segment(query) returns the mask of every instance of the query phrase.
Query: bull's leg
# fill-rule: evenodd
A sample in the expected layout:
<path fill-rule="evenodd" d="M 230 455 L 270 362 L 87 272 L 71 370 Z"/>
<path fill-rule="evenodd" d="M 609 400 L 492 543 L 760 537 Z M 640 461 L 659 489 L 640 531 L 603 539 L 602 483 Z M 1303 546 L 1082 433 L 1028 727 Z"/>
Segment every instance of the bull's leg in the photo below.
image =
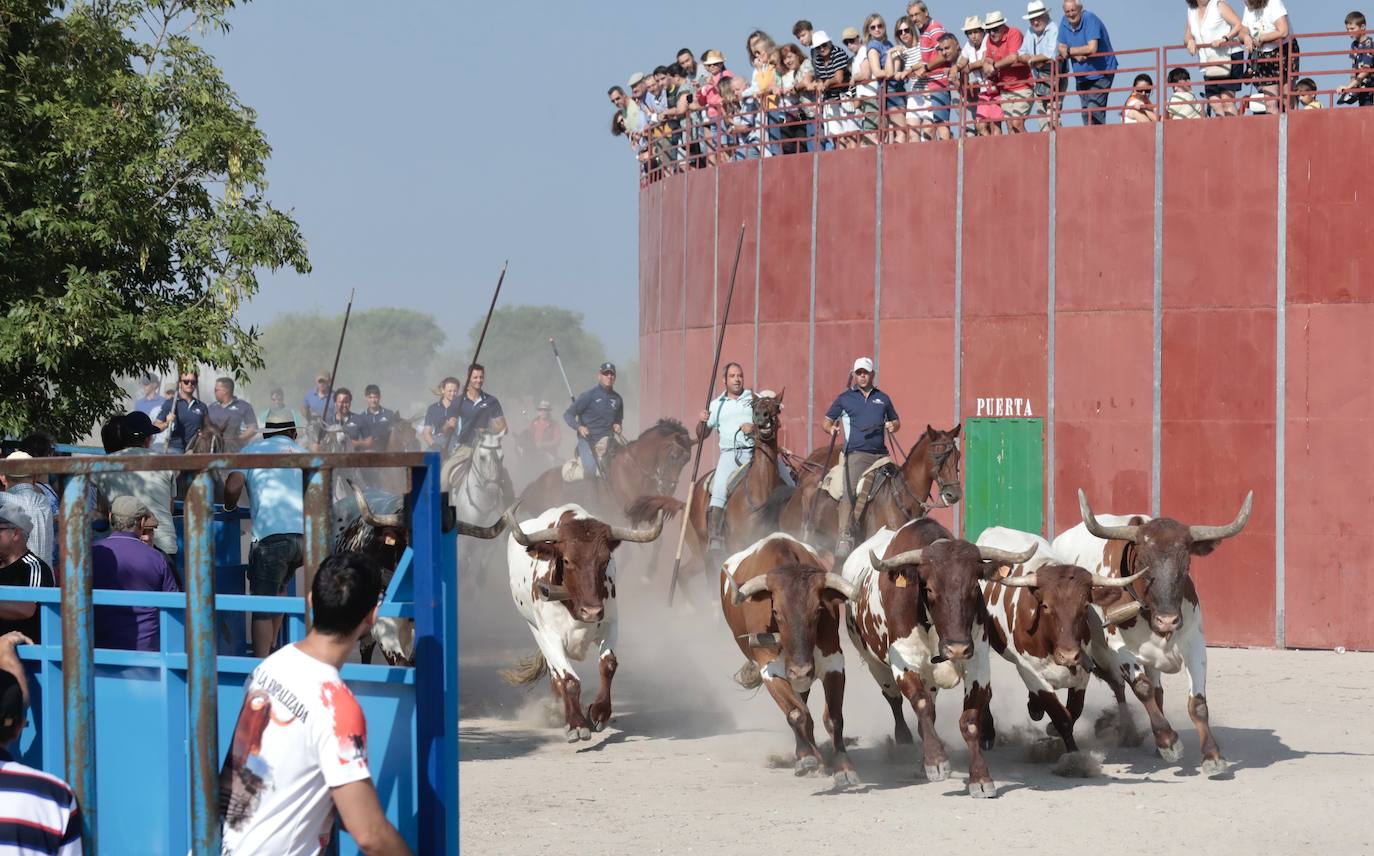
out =
<path fill-rule="evenodd" d="M 844 735 L 843 702 L 845 683 L 845 675 L 843 667 L 843 655 L 838 652 L 828 656 L 816 653 L 816 669 L 822 683 L 825 699 L 824 724 L 832 739 L 834 747 L 834 756 L 831 764 L 834 776 L 834 782 L 837 787 L 858 786 L 861 782 L 847 753 Z"/>
<path fill-rule="evenodd" d="M 1092 671 L 1098 678 L 1107 683 L 1115 698 L 1117 711 L 1118 746 L 1137 746 L 1143 737 L 1136 728 L 1131 710 L 1126 700 L 1125 689 L 1126 685 L 1116 664 L 1115 654 L 1104 645 L 1100 647 L 1094 646 L 1091 654 L 1093 662 Z M 1103 664 L 1114 664 L 1109 667 Z M 1070 700 L 1072 708 L 1072 695 Z"/>
<path fill-rule="evenodd" d="M 904 719 L 903 707 L 903 697 L 894 690 L 890 696 L 885 689 L 882 693 L 891 708 L 894 719 L 894 742 L 899 745 L 909 745 L 914 743 L 914 738 Z"/>
<path fill-rule="evenodd" d="M 1067 712 L 1070 719 L 1070 730 L 1075 725 L 1081 716 L 1084 708 L 1086 692 L 1085 688 L 1069 689 L 1068 694 Z"/>
<path fill-rule="evenodd" d="M 1068 752 L 1077 752 L 1078 748 L 1073 735 L 1074 723 L 1076 719 L 1060 702 L 1054 690 L 1040 690 L 1033 695 L 1039 705 L 1049 716 L 1052 724 L 1063 741 Z"/>
<path fill-rule="evenodd" d="M 1224 773 L 1228 765 L 1223 757 L 1210 726 L 1206 692 L 1207 657 L 1204 638 L 1199 625 L 1198 633 L 1189 635 L 1183 645 L 1184 665 L 1190 681 L 1188 708 L 1189 715 L 1198 731 L 1201 745 L 1202 771 L 1204 775 L 1215 776 Z"/>
<path fill-rule="evenodd" d="M 935 730 L 935 699 L 915 670 L 904 670 L 897 678 L 898 688 L 913 707 L 918 720 L 918 729 L 922 741 L 924 773 L 929 781 L 943 781 L 949 777 L 950 765 L 946 751 Z"/>
<path fill-rule="evenodd" d="M 567 658 L 561 639 L 547 639 L 542 636 L 537 636 L 537 641 L 547 663 L 551 680 L 556 696 L 563 701 L 568 742 L 591 739 L 591 725 L 583 711 L 580 702 L 581 682 Z"/>
<path fill-rule="evenodd" d="M 1131 658 L 1122 662 L 1121 673 L 1146 711 L 1154 737 L 1157 750 L 1161 758 L 1171 763 L 1177 762 L 1181 756 L 1181 747 L 1179 738 L 1162 711 L 1162 687 L 1158 686 L 1159 671 L 1145 668 Z"/>
<path fill-rule="evenodd" d="M 991 687 L 966 675 L 969 689 L 964 698 L 964 708 L 960 718 L 960 731 L 970 754 L 968 793 L 975 798 L 996 797 L 996 786 L 989 773 L 983 754 L 983 738 L 980 725 L 991 699 Z"/>
<path fill-rule="evenodd" d="M 611 699 L 611 685 L 618 666 L 618 661 L 613 650 L 607 649 L 601 655 L 598 661 L 600 680 L 597 696 L 589 708 L 587 714 L 591 722 L 592 730 L 598 732 L 604 729 L 610 719 L 612 710 Z"/>
<path fill-rule="evenodd" d="M 797 758 L 794 769 L 796 775 L 803 776 L 819 770 L 821 766 L 821 754 L 814 741 L 814 723 L 803 696 L 799 697 L 787 679 L 765 673 L 764 685 L 785 716 L 795 735 Z"/>

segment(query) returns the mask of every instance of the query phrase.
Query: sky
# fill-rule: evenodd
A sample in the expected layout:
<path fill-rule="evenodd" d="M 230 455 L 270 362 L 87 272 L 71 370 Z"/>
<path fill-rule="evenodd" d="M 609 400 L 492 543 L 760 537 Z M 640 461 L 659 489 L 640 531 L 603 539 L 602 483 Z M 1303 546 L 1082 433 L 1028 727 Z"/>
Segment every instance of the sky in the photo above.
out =
<path fill-rule="evenodd" d="M 834 35 L 876 9 L 891 23 L 905 10 L 901 1 L 878 6 L 843 0 L 823 4 L 700 0 L 684 5 L 605 0 L 584 4 L 329 0 L 258 0 L 230 13 L 231 33 L 203 39 L 241 99 L 255 109 L 274 152 L 269 169 L 269 199 L 295 212 L 309 243 L 313 274 L 264 273 L 261 292 L 243 314 L 247 321 L 263 325 L 285 311 L 341 312 L 351 287 L 357 290 L 355 309 L 398 306 L 431 311 L 457 342 L 483 316 L 503 261 L 511 262 L 500 302 L 553 304 L 580 310 L 615 360 L 633 359 L 637 351 L 638 195 L 635 163 L 622 139 L 610 137 L 606 90 L 635 72 L 671 62 L 678 48 L 722 50 L 733 70 L 745 69 L 743 39 L 757 27 L 786 42 L 794 20 L 803 16 Z M 1098 0 L 1087 4 L 1107 25 L 1118 50 L 1182 42 L 1185 4 L 1174 0 Z M 1289 0 L 1296 32 L 1340 31 L 1352 0 Z M 930 0 L 935 18 L 956 29 L 968 14 L 991 11 L 971 3 Z M 1000 7 L 1009 19 L 1019 20 L 1025 2 Z"/>

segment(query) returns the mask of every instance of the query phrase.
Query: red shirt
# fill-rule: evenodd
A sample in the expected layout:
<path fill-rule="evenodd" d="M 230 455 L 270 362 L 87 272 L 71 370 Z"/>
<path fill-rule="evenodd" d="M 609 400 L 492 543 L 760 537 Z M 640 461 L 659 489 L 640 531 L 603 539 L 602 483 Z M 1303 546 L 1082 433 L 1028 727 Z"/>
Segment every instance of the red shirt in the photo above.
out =
<path fill-rule="evenodd" d="M 921 62 L 927 66 L 931 65 L 942 60 L 938 45 L 939 39 L 947 32 L 942 24 L 932 18 L 928 23 L 925 29 L 918 31 L 918 44 L 921 56 Z M 948 81 L 949 65 L 944 65 L 930 73 L 924 80 L 926 90 L 943 90 L 948 88 Z"/>
<path fill-rule="evenodd" d="M 1015 91 L 1031 88 L 1031 67 L 1027 63 L 1018 62 L 1003 67 L 997 70 L 996 82 L 1000 89 Z M 1006 57 L 1020 54 L 1023 43 L 1023 36 L 1019 30 L 1008 27 L 1000 44 L 989 35 L 986 41 L 986 56 L 995 63 Z"/>

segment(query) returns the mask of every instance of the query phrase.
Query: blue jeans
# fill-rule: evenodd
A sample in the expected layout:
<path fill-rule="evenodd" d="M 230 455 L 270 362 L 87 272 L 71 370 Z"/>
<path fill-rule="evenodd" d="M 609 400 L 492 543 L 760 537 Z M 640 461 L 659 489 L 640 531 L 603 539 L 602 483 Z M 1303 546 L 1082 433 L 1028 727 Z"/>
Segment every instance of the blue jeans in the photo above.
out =
<path fill-rule="evenodd" d="M 594 439 L 583 438 L 579 437 L 577 444 L 578 453 L 583 467 L 584 478 L 595 478 L 601 475 L 594 451 L 594 447 L 600 438 Z"/>
<path fill-rule="evenodd" d="M 294 571 L 304 564 L 304 537 L 300 534 L 279 534 L 269 536 L 252 544 L 249 551 L 248 574 L 248 587 L 250 595 L 267 596 L 280 596 Z M 276 618 L 277 614 L 254 611 L 253 616 L 255 620 Z"/>
<path fill-rule="evenodd" d="M 727 497 L 726 489 L 733 474 L 741 467 L 748 463 L 753 455 L 753 450 L 749 448 L 739 449 L 722 449 L 718 463 L 709 486 L 710 496 L 709 508 L 725 508 Z"/>
<path fill-rule="evenodd" d="M 1105 125 L 1108 94 L 1107 90 L 1111 88 L 1114 78 L 1113 73 L 1092 78 L 1076 77 L 1076 87 L 1080 95 L 1081 105 L 1087 112 L 1081 113 L 1082 125 Z"/>

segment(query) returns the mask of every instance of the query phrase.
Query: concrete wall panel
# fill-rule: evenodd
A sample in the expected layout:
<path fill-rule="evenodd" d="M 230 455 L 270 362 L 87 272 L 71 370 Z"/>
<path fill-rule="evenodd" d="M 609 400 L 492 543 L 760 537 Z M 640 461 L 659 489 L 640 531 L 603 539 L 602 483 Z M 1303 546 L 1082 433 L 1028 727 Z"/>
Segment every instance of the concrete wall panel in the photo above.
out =
<path fill-rule="evenodd" d="M 810 312 L 811 240 L 811 194 L 814 157 L 793 157 L 766 158 L 762 163 L 763 174 L 762 219 L 759 229 L 763 241 L 760 262 L 761 271 L 760 320 L 764 322 L 781 321 L 808 321 Z"/>

